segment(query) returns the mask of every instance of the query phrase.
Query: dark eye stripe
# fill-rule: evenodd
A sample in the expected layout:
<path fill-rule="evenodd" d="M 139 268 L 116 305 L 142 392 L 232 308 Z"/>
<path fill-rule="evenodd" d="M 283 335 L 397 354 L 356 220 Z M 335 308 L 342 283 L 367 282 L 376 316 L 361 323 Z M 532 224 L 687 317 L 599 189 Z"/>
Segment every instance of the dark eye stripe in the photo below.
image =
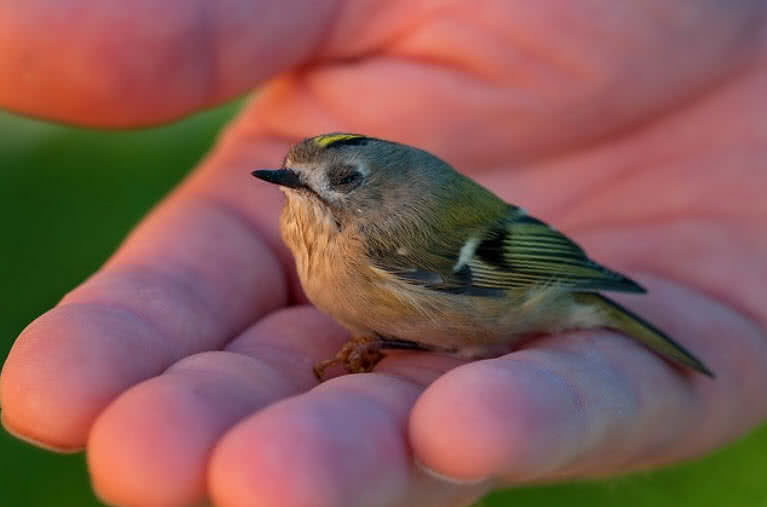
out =
<path fill-rule="evenodd" d="M 328 174 L 328 182 L 333 187 L 340 187 L 339 190 L 346 190 L 342 187 L 349 187 L 359 181 L 362 176 L 353 165 L 341 165 L 331 168 Z"/>

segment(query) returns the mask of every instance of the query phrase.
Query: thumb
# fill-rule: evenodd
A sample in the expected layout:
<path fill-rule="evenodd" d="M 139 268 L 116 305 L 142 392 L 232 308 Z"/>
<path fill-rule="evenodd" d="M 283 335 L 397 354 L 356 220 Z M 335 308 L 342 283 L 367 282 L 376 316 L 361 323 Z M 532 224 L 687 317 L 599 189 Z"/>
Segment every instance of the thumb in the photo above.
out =
<path fill-rule="evenodd" d="M 124 127 L 163 122 L 222 101 L 253 87 L 259 82 L 310 57 L 321 43 L 342 2 L 273 1 L 229 0 L 215 3 L 202 0 L 135 1 L 130 3 L 92 0 L 71 0 L 64 2 L 4 2 L 0 4 L 0 59 L 3 63 L 3 77 L 0 81 L 0 106 L 22 113 L 91 126 Z"/>

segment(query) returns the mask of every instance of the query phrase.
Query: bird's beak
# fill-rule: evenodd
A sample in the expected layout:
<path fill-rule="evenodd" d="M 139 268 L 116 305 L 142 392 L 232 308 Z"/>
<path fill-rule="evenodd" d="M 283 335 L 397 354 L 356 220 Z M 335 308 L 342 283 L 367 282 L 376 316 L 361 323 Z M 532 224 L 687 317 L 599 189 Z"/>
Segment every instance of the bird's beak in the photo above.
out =
<path fill-rule="evenodd" d="M 265 170 L 254 170 L 251 174 L 255 177 L 268 182 L 290 188 L 303 188 L 306 186 L 301 180 L 298 174 L 294 171 L 290 169 L 269 170 L 263 169 Z"/>

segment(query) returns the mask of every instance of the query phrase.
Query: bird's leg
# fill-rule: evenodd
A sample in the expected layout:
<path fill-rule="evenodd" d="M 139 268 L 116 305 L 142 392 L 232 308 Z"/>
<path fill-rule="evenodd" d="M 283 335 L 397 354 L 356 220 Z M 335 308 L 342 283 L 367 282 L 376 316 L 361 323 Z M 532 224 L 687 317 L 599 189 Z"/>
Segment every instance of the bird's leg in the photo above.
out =
<path fill-rule="evenodd" d="M 323 381 L 325 370 L 329 367 L 336 364 L 342 364 L 347 372 L 352 373 L 360 373 L 372 371 L 375 365 L 384 357 L 380 350 L 382 345 L 381 340 L 377 337 L 372 337 L 355 337 L 346 342 L 338 352 L 334 358 L 316 363 L 313 368 L 315 375 L 319 381 Z"/>

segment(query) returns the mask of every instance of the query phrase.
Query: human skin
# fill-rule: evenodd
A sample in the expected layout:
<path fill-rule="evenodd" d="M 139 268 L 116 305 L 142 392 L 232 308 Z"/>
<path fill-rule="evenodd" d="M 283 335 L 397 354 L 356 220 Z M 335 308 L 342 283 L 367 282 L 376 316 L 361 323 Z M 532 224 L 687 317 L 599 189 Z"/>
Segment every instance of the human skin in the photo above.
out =
<path fill-rule="evenodd" d="M 141 223 L 105 266 L 22 332 L 1 371 L 0 392 L 3 426 L 20 437 L 62 452 L 85 448 L 95 491 L 110 504 L 144 506 L 184 505 L 206 498 L 221 506 L 464 506 L 498 485 L 611 475 L 699 456 L 741 435 L 767 416 L 767 309 L 763 302 L 766 273 L 767 103 L 767 4 L 755 1 L 695 0 L 634 2 L 542 0 L 535 2 L 223 1 L 0 2 L 0 105 L 18 112 L 90 126 L 121 127 L 162 123 L 263 85 L 208 158 Z M 649 288 L 649 295 L 619 299 L 691 349 L 718 374 L 714 380 L 676 368 L 631 341 L 604 330 L 542 338 L 507 356 L 471 364 L 427 354 L 392 354 L 371 374 L 340 376 L 317 387 L 310 365 L 333 354 L 346 337 L 336 324 L 306 305 L 277 229 L 281 196 L 270 186 L 250 180 L 250 169 L 276 166 L 291 143 L 307 135 L 342 130 L 402 141 L 434 152 L 501 195 L 570 234 L 597 260 L 627 273 Z"/>

